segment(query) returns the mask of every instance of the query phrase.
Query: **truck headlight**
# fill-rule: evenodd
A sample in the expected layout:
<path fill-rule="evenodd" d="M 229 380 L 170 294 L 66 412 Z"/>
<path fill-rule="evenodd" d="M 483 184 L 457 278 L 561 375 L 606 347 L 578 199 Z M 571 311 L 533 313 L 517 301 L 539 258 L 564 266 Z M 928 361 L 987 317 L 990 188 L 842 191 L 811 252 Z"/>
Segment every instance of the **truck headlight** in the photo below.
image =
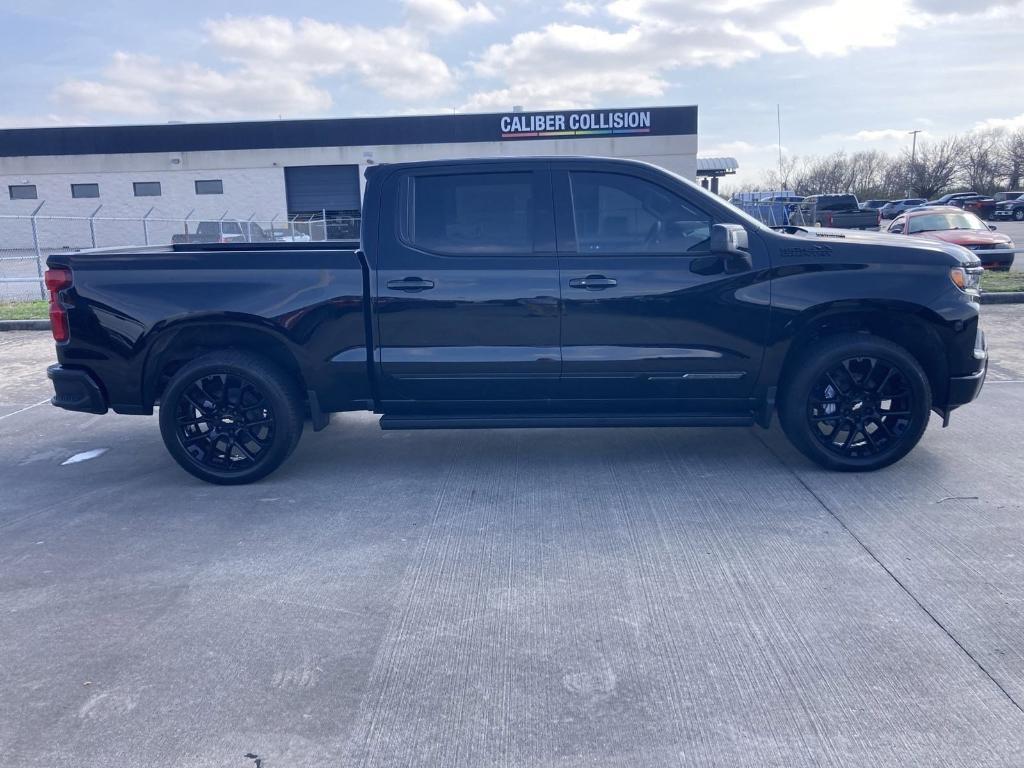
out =
<path fill-rule="evenodd" d="M 953 283 L 964 292 L 976 296 L 980 294 L 980 286 L 983 269 L 979 267 L 966 268 L 962 267 L 955 267 L 950 270 L 950 276 Z"/>

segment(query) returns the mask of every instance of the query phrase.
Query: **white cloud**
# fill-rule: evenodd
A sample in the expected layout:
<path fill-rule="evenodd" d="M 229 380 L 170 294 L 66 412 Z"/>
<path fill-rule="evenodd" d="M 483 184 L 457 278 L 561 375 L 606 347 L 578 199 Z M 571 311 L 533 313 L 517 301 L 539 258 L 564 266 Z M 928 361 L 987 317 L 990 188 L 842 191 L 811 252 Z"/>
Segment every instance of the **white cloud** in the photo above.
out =
<path fill-rule="evenodd" d="M 785 34 L 795 38 L 803 49 L 815 56 L 835 55 L 839 57 L 859 48 L 889 47 L 896 44 L 902 31 L 906 28 L 924 26 L 928 21 L 913 8 L 909 0 L 837 0 L 831 4 L 808 8 L 798 13 L 787 21 Z"/>
<path fill-rule="evenodd" d="M 1007 118 L 989 118 L 975 124 L 974 130 L 986 130 L 1001 129 L 1010 131 L 1014 131 L 1020 129 L 1024 129 L 1024 112 L 1015 116 Z"/>
<path fill-rule="evenodd" d="M 452 31 L 467 24 L 492 22 L 497 19 L 490 8 L 481 2 L 476 2 L 471 6 L 464 5 L 457 0 L 405 0 L 406 12 L 412 26 L 438 31 Z"/>
<path fill-rule="evenodd" d="M 470 65 L 472 73 L 497 82 L 471 95 L 464 105 L 469 109 L 501 107 L 519 104 L 533 108 L 587 106 L 606 98 L 647 99 L 660 97 L 668 87 L 671 73 L 708 65 L 726 67 L 766 55 L 802 52 L 817 57 L 846 55 L 857 49 L 894 46 L 904 31 L 935 23 L 938 17 L 915 8 L 912 0 L 723 0 L 612 0 L 603 7 L 616 25 L 551 23 L 534 30 L 518 33 L 506 42 L 491 45 Z M 596 9 L 590 1 L 568 0 L 562 8 L 588 16 Z M 984 3 L 976 10 L 985 12 Z"/>
<path fill-rule="evenodd" d="M 756 56 L 748 39 L 725 27 L 719 29 L 719 42 L 709 42 L 700 29 L 633 25 L 622 31 L 611 31 L 598 26 L 554 23 L 537 30 L 517 34 L 507 43 L 491 45 L 470 67 L 478 77 L 504 80 L 504 86 L 474 93 L 464 106 L 468 109 L 507 108 L 512 104 L 522 104 L 534 109 L 582 106 L 588 106 L 603 98 L 650 99 L 662 96 L 669 84 L 664 74 L 678 68 L 706 64 L 725 66 Z"/>
<path fill-rule="evenodd" d="M 67 80 L 56 90 L 57 99 L 65 106 L 89 112 L 146 119 L 224 119 L 285 114 L 296 116 L 323 114 L 333 107 L 333 99 L 324 79 L 346 76 L 396 102 L 430 101 L 451 90 L 455 80 L 446 63 L 428 50 L 427 38 L 405 27 L 364 28 L 304 19 L 296 23 L 283 18 L 267 17 L 230 17 L 204 23 L 208 47 L 223 60 L 224 66 L 206 67 L 190 62 L 166 63 L 154 56 L 117 52 L 99 80 Z"/>
<path fill-rule="evenodd" d="M 840 137 L 849 140 L 863 142 L 894 141 L 904 141 L 908 139 L 909 133 L 908 129 L 877 129 L 875 130 L 862 130 L 850 135 Z M 919 138 L 924 139 L 931 135 L 926 131 L 921 131 Z"/>
<path fill-rule="evenodd" d="M 579 0 L 567 0 L 562 7 L 563 11 L 572 14 L 584 17 L 590 17 L 596 10 L 594 4 L 589 2 L 582 2 Z"/>

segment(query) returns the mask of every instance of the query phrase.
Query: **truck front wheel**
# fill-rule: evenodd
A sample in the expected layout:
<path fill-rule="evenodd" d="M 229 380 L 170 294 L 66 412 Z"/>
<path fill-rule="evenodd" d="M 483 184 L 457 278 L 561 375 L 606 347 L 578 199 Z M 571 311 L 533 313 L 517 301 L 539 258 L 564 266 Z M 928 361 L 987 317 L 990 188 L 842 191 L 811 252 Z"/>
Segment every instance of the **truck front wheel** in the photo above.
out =
<path fill-rule="evenodd" d="M 931 390 L 927 376 L 915 358 L 903 348 L 885 339 L 865 334 L 843 334 L 822 339 L 807 350 L 792 368 L 792 372 L 781 388 L 780 421 L 791 442 L 805 455 L 823 467 L 843 471 L 871 471 L 890 465 L 905 456 L 919 441 L 927 426 L 932 403 Z"/>
<path fill-rule="evenodd" d="M 208 354 L 186 364 L 173 376 L 161 398 L 159 416 L 161 434 L 168 451 L 185 470 L 203 480 L 217 484 L 244 484 L 263 478 L 278 467 L 290 454 L 297 444 L 303 430 L 303 411 L 297 385 L 285 372 L 263 358 L 244 351 L 226 350 Z"/>

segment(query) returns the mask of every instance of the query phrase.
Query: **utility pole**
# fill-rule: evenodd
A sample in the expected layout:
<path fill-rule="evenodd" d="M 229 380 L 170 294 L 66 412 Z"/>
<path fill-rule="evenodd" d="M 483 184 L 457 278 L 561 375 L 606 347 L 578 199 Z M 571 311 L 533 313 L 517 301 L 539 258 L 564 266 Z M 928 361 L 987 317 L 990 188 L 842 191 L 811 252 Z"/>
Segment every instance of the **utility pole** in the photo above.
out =
<path fill-rule="evenodd" d="M 780 105 L 777 103 L 777 124 L 779 167 L 779 178 L 780 182 L 784 187 L 788 186 L 787 182 L 788 180 L 783 177 L 783 161 L 781 139 L 781 114 Z M 786 190 L 780 190 L 780 192 L 784 192 Z"/>
<path fill-rule="evenodd" d="M 907 132 L 913 137 L 912 146 L 912 154 L 910 172 L 910 177 L 908 181 L 907 195 L 908 199 L 913 194 L 913 187 L 916 164 L 916 145 L 917 135 L 921 132 L 921 128 Z"/>

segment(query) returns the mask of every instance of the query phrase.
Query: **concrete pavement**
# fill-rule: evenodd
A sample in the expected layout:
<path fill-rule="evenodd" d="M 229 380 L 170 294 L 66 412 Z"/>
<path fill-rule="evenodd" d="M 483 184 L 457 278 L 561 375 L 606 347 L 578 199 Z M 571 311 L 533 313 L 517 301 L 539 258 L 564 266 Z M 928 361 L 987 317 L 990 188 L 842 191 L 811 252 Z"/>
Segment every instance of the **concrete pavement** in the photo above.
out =
<path fill-rule="evenodd" d="M 368 414 L 342 416 L 327 432 L 306 435 L 290 462 L 265 482 L 236 489 L 205 485 L 183 473 L 165 453 L 153 418 L 68 414 L 39 403 L 49 396 L 44 370 L 53 353 L 43 333 L 0 335 L 0 755 L 16 766 L 253 766 L 258 754 L 264 768 L 288 766 L 1018 766 L 1024 763 L 1024 497 L 1019 480 L 1024 469 L 1024 313 L 1012 306 L 984 309 L 995 360 L 981 400 L 957 413 L 946 431 L 936 422 L 904 462 L 872 475 L 839 475 L 820 470 L 795 453 L 777 430 L 571 430 L 380 432 Z M 103 447 L 98 458 L 62 466 L 70 456 Z"/>

